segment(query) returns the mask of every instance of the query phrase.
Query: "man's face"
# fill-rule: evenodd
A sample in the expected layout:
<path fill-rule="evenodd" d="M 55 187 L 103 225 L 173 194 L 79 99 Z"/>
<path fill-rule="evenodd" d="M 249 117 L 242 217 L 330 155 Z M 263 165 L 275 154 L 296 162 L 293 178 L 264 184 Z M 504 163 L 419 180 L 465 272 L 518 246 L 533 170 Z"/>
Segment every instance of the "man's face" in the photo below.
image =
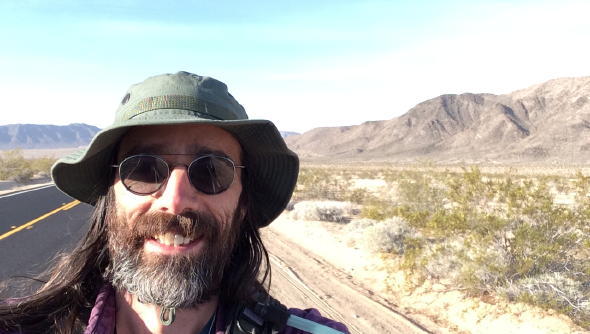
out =
<path fill-rule="evenodd" d="M 118 163 L 130 155 L 141 154 L 159 155 L 172 167 L 169 177 L 158 191 L 145 195 L 137 195 L 126 189 L 118 175 L 113 186 L 116 214 L 109 218 L 109 247 L 111 254 L 111 264 L 108 270 L 114 285 L 137 295 L 140 300 L 165 306 L 187 307 L 203 302 L 215 293 L 232 251 L 243 215 L 239 203 L 242 186 L 240 169 L 236 169 L 233 182 L 226 191 L 213 195 L 208 195 L 196 189 L 189 181 L 187 167 L 191 161 L 203 154 L 213 154 L 228 157 L 237 165 L 241 165 L 241 148 L 236 139 L 226 131 L 210 125 L 171 125 L 133 128 L 123 139 L 119 148 Z M 166 154 L 188 154 L 184 155 L 170 155 Z"/>

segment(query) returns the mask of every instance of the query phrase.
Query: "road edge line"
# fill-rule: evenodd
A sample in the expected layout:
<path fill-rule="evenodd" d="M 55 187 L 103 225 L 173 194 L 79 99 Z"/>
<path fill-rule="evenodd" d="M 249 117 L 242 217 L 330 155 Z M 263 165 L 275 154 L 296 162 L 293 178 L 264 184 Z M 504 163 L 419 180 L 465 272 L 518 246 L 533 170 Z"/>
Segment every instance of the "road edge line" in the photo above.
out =
<path fill-rule="evenodd" d="M 29 189 L 24 190 L 11 193 L 3 195 L 0 195 L 0 199 L 8 197 L 10 197 L 25 193 L 43 189 L 54 186 L 56 185 L 53 183 L 46 185 Z"/>

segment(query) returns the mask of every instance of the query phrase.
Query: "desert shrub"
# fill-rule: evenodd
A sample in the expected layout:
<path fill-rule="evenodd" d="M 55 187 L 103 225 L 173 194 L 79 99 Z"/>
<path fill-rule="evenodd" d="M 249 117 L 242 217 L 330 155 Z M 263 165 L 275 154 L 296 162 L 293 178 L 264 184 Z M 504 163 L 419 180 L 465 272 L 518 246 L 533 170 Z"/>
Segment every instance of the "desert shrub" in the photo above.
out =
<path fill-rule="evenodd" d="M 538 222 L 523 221 L 514 229 L 514 237 L 511 241 L 509 251 L 513 269 L 511 273 L 518 277 L 522 277 L 540 274 L 546 272 L 550 272 L 571 270 L 574 265 L 571 261 L 576 256 L 575 252 L 579 246 L 577 234 L 574 230 L 567 228 L 567 225 L 560 226 L 556 223 L 547 222 L 539 224 Z"/>
<path fill-rule="evenodd" d="M 316 199 L 314 200 L 344 200 L 350 188 L 350 184 L 349 175 L 342 171 L 337 171 L 334 169 L 330 169 L 319 167 L 303 167 L 300 171 L 296 189 L 293 196 L 296 201 Z"/>
<path fill-rule="evenodd" d="M 35 173 L 37 173 L 43 176 L 49 176 L 52 165 L 55 163 L 56 159 L 54 158 L 45 157 L 41 157 L 41 158 L 30 159 L 30 163 L 31 167 Z"/>
<path fill-rule="evenodd" d="M 355 180 L 360 178 L 375 179 L 377 173 L 364 170 L 356 170 L 346 166 L 341 167 L 333 166 L 329 168 L 309 166 L 303 166 L 300 170 L 298 181 L 293 197 L 294 201 L 313 200 L 325 200 L 344 201 L 359 204 L 363 204 L 372 201 L 376 196 L 370 191 L 366 189 L 353 186 Z"/>
<path fill-rule="evenodd" d="M 428 240 L 419 235 L 414 237 L 409 237 L 404 240 L 404 253 L 402 258 L 401 269 L 405 270 L 409 272 L 409 274 L 413 275 L 420 280 L 424 278 L 424 266 L 428 263 L 428 259 L 424 257 L 425 251 L 428 245 Z"/>
<path fill-rule="evenodd" d="M 420 254 L 420 259 L 423 264 L 424 275 L 428 278 L 454 280 L 458 277 L 463 266 L 463 262 L 465 248 L 462 241 L 458 239 L 446 239 L 438 242 L 426 243 L 424 245 L 424 250 L 423 254 Z"/>
<path fill-rule="evenodd" d="M 586 176 L 578 171 L 576 175 L 576 178 L 573 183 L 574 190 L 575 194 L 575 199 L 577 212 L 581 215 L 582 219 L 590 218 L 590 176 Z"/>
<path fill-rule="evenodd" d="M 0 158 L 0 179 L 7 180 L 13 180 L 19 183 L 25 183 L 29 181 L 34 176 L 35 172 L 31 166 L 31 163 L 22 156 L 22 151 L 18 150 L 11 150 L 3 152 Z"/>
<path fill-rule="evenodd" d="M 433 210 L 435 211 L 444 206 L 445 192 L 435 181 L 434 176 L 423 172 L 419 172 L 405 171 L 399 176 L 398 187 L 400 202 L 407 206 L 413 211 Z"/>
<path fill-rule="evenodd" d="M 398 211 L 394 203 L 388 201 L 375 198 L 371 198 L 365 202 L 361 209 L 360 214 L 362 218 L 366 218 L 376 220 L 383 220 L 387 218 L 394 217 Z"/>
<path fill-rule="evenodd" d="M 343 199 L 350 202 L 354 203 L 361 204 L 365 203 L 371 200 L 374 197 L 365 189 L 357 188 L 349 191 L 344 194 Z"/>
<path fill-rule="evenodd" d="M 469 293 L 473 295 L 483 295 L 496 290 L 499 286 L 503 286 L 510 275 L 510 271 L 512 263 L 506 247 L 506 242 L 500 238 L 496 238 L 488 241 L 482 239 L 478 236 L 467 236 L 463 243 L 464 248 L 460 250 L 461 260 L 462 266 L 456 271 L 456 275 L 453 279 L 456 284 L 462 287 Z"/>
<path fill-rule="evenodd" d="M 411 237 L 415 237 L 416 233 L 414 229 L 402 218 L 398 217 L 391 218 L 368 227 L 364 230 L 363 238 L 365 247 L 370 251 L 374 253 L 393 253 L 399 255 L 403 254 L 405 251 L 405 240 Z"/>
<path fill-rule="evenodd" d="M 414 190 L 406 192 L 404 203 L 400 203 L 398 211 L 410 224 L 426 236 L 426 240 L 417 240 L 418 245 L 409 256 L 404 255 L 404 264 L 414 272 L 427 277 L 446 279 L 474 294 L 501 290 L 513 282 L 524 282 L 531 277 L 559 277 L 577 282 L 590 282 L 590 230 L 588 222 L 590 217 L 588 194 L 590 182 L 585 176 L 579 175 L 570 189 L 576 192 L 577 204 L 569 207 L 555 204 L 551 184 L 558 182 L 552 178 L 520 179 L 508 175 L 492 177 L 481 173 L 477 168 L 470 168 L 461 173 L 451 173 L 431 179 L 430 184 L 443 183 L 444 187 L 437 193 L 430 190 L 425 178 L 414 178 Z M 587 309 L 571 307 L 565 309 L 562 304 L 551 304 L 530 289 L 519 300 L 561 311 L 581 321 L 590 315 Z M 429 206 L 412 205 L 412 199 L 419 200 L 424 193 L 434 194 Z M 441 194 L 447 202 L 439 206 Z"/>
<path fill-rule="evenodd" d="M 349 222 L 354 212 L 354 208 L 352 204 L 348 202 L 328 201 L 304 201 L 294 204 L 293 209 L 290 213 L 293 219 L 304 220 L 326 221 L 330 222 L 345 223 Z"/>
<path fill-rule="evenodd" d="M 580 324 L 584 325 L 586 328 L 590 327 L 590 282 L 581 282 L 565 275 L 564 273 L 547 273 L 537 276 L 523 278 L 515 282 L 510 282 L 498 290 L 511 300 L 525 302 L 549 309 L 553 309 L 569 315 Z"/>
<path fill-rule="evenodd" d="M 346 227 L 349 233 L 364 233 L 365 229 L 366 229 L 379 223 L 379 221 L 371 219 L 365 218 L 361 218 L 357 219 L 353 219 Z"/>

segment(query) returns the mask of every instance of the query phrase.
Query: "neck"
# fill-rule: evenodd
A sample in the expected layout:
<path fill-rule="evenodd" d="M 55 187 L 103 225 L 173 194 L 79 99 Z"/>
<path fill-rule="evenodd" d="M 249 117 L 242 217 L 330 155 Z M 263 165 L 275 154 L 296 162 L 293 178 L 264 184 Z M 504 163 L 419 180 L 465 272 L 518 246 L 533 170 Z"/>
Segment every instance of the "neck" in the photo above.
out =
<path fill-rule="evenodd" d="M 117 291 L 116 296 L 117 311 L 116 316 L 116 331 L 118 334 L 137 333 L 180 333 L 199 333 L 213 315 L 218 305 L 218 298 L 214 297 L 210 300 L 193 308 L 176 309 L 176 316 L 174 322 L 168 326 L 162 324 L 160 318 L 162 308 L 156 305 L 140 303 L 136 296 L 124 291 Z"/>

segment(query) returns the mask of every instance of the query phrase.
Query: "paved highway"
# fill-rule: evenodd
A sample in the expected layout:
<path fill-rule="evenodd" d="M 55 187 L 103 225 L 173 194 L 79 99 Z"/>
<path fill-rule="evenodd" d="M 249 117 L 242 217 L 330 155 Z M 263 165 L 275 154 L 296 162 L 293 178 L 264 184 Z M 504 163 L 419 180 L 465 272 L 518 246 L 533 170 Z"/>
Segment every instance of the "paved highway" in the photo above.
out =
<path fill-rule="evenodd" d="M 6 280 L 15 276 L 26 276 L 30 277 L 42 272 L 60 251 L 71 249 L 86 232 L 88 228 L 88 219 L 92 211 L 92 207 L 88 205 L 77 201 L 59 191 L 54 185 L 0 196 L 0 282 L 5 281 L 10 291 L 12 282 Z"/>

